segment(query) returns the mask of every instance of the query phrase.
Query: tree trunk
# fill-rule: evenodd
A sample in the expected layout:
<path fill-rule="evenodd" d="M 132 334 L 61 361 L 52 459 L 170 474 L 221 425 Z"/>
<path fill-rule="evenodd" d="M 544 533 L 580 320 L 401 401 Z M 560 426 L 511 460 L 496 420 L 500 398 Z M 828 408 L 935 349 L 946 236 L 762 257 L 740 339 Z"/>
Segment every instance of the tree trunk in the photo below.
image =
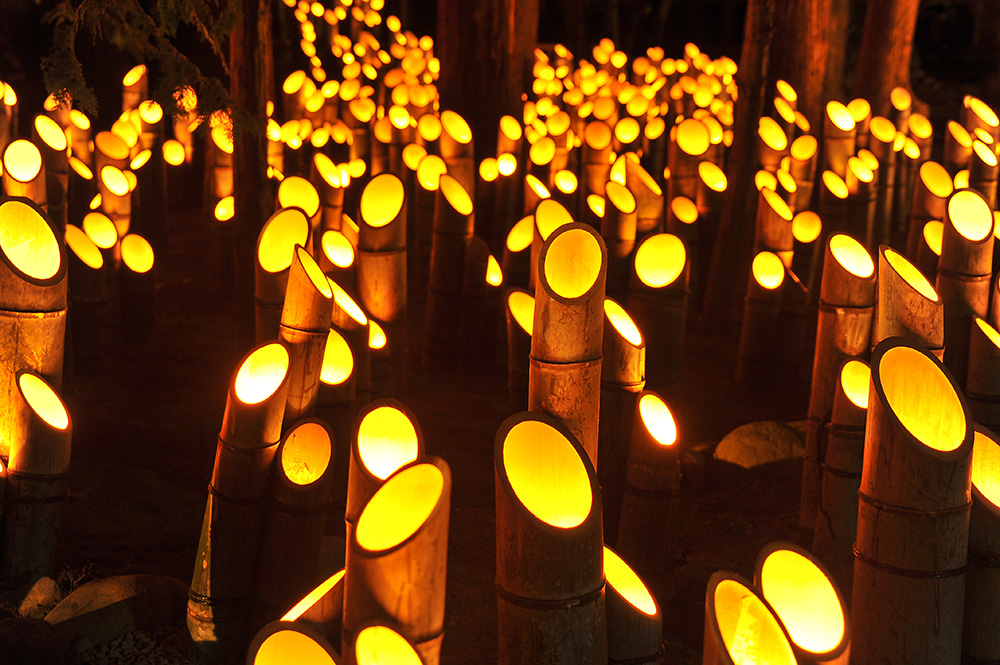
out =
<path fill-rule="evenodd" d="M 855 96 L 865 98 L 870 102 L 873 115 L 887 116 L 890 109 L 890 92 L 895 87 L 900 86 L 910 90 L 910 64 L 919 0 L 869 0 L 855 75 Z"/>
<path fill-rule="evenodd" d="M 732 165 L 728 174 L 732 192 L 724 208 L 712 262 L 703 309 L 705 323 L 726 324 L 733 318 L 731 314 L 738 311 L 750 271 L 755 219 L 749 212 L 757 195 L 753 182 L 756 156 L 756 128 L 758 120 L 764 111 L 765 89 L 774 23 L 776 0 L 748 0 L 743 47 L 739 64 L 739 80 L 741 99 L 737 107 L 735 122 L 735 139 L 728 162 Z"/>
<path fill-rule="evenodd" d="M 828 67 L 831 55 L 831 12 L 834 4 L 845 0 L 775 0 L 774 31 L 768 77 L 772 85 L 779 78 L 791 84 L 798 94 L 797 109 L 805 115 L 813 126 L 820 126 L 823 120 L 824 90 L 824 77 L 830 74 Z M 770 102 L 765 99 L 765 109 Z"/>
<path fill-rule="evenodd" d="M 845 66 L 847 59 L 847 51 L 848 31 L 851 14 L 851 0 L 832 0 L 828 22 L 828 53 L 827 68 L 823 86 L 823 97 L 821 102 L 836 100 L 847 103 L 846 92 L 844 86 Z M 822 122 L 822 115 L 817 120 Z"/>

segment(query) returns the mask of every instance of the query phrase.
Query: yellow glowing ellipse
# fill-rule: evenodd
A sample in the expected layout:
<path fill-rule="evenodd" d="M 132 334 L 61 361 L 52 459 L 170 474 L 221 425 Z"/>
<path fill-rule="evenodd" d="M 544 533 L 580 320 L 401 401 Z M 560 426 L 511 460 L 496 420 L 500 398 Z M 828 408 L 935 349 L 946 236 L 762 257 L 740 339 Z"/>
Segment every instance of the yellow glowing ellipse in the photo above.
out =
<path fill-rule="evenodd" d="M 976 487 L 986 500 L 992 503 L 994 507 L 1000 507 L 1000 446 L 990 437 L 976 430 L 972 455 L 972 470 L 971 474 L 972 484 Z"/>
<path fill-rule="evenodd" d="M 583 229 L 575 228 L 564 232 L 553 239 L 549 245 L 541 267 L 548 287 L 557 295 L 566 299 L 573 299 L 581 297 L 591 289 L 599 276 L 603 261 L 602 250 L 594 234 Z"/>
<path fill-rule="evenodd" d="M 397 176 L 389 173 L 383 173 L 372 179 L 366 186 L 361 196 L 360 209 L 361 220 L 373 227 L 382 227 L 396 219 L 402 209 L 404 202 L 404 190 L 402 182 Z"/>
<path fill-rule="evenodd" d="M 876 370 L 884 393 L 888 409 L 896 415 L 902 425 L 921 443 L 935 450 L 948 451 L 956 449 L 963 443 L 967 425 L 962 404 L 951 381 L 932 360 L 915 349 L 905 346 L 892 347 L 884 353 Z"/>
<path fill-rule="evenodd" d="M 100 269 L 103 265 L 103 256 L 100 250 L 83 230 L 73 225 L 67 225 L 65 235 L 66 244 L 69 248 L 84 264 L 93 269 Z"/>
<path fill-rule="evenodd" d="M 776 550 L 767 557 L 762 566 L 760 586 L 764 596 L 786 628 L 793 642 L 806 651 L 813 653 L 828 653 L 837 647 L 843 639 L 845 630 L 844 611 L 833 585 L 823 572 L 807 558 L 797 552 L 789 550 Z"/>
<path fill-rule="evenodd" d="M 331 461 L 332 445 L 329 433 L 323 425 L 310 421 L 295 427 L 286 439 L 282 447 L 280 458 L 280 466 L 285 476 L 295 484 L 302 486 L 314 483 L 324 475 Z"/>
<path fill-rule="evenodd" d="M 922 232 L 923 239 L 926 245 L 935 255 L 940 256 L 942 248 L 944 226 L 943 222 L 936 220 L 930 220 L 924 226 Z"/>
<path fill-rule="evenodd" d="M 417 434 L 414 426 L 405 413 L 392 406 L 380 406 L 366 414 L 359 426 L 357 445 L 362 464 L 373 475 L 381 480 L 385 479 L 402 466 L 415 460 L 419 451 Z"/>
<path fill-rule="evenodd" d="M 384 551 L 395 547 L 415 534 L 431 515 L 441 498 L 444 490 L 444 476 L 440 469 L 432 464 L 417 464 L 401 470 L 390 478 L 379 488 L 366 505 L 358 519 L 355 531 L 355 537 L 359 546 L 368 551 Z"/>
<path fill-rule="evenodd" d="M 534 298 L 529 294 L 522 291 L 512 291 L 508 297 L 508 307 L 517 324 L 531 337 L 533 330 L 534 304 Z"/>
<path fill-rule="evenodd" d="M 624 308 L 618 303 L 610 299 L 605 299 L 604 305 L 605 315 L 619 334 L 627 341 L 634 346 L 639 347 L 642 343 L 642 336 L 640 331 L 634 321 Z"/>
<path fill-rule="evenodd" d="M 669 446 L 676 442 L 677 436 L 676 422 L 666 403 L 657 394 L 647 393 L 639 400 L 639 410 L 640 416 L 647 430 L 660 445 Z"/>
<path fill-rule="evenodd" d="M 18 377 L 18 385 L 21 393 L 28 404 L 39 417 L 52 427 L 59 430 L 65 430 L 69 424 L 69 416 L 64 403 L 58 395 L 48 383 L 34 374 L 25 372 Z"/>
<path fill-rule="evenodd" d="M 890 248 L 886 248 L 884 255 L 890 267 L 896 272 L 914 289 L 926 298 L 932 301 L 937 301 L 939 297 L 936 291 L 924 275 L 903 256 Z"/>
<path fill-rule="evenodd" d="M 36 280 L 46 280 L 55 276 L 60 269 L 62 260 L 59 241 L 48 222 L 32 207 L 18 200 L 9 199 L 0 203 L 0 250 L 18 270 Z"/>
<path fill-rule="evenodd" d="M 402 636 L 390 628 L 383 626 L 369 626 L 362 630 L 355 639 L 355 660 L 358 665 L 422 665 L 422 661 L 412 645 Z"/>
<path fill-rule="evenodd" d="M 794 239 L 800 243 L 807 244 L 815 241 L 819 236 L 822 230 L 822 223 L 820 218 L 815 212 L 806 210 L 798 213 L 792 218 L 792 231 Z"/>
<path fill-rule="evenodd" d="M 993 233 L 993 215 L 988 203 L 979 193 L 973 190 L 961 190 L 952 194 L 947 203 L 948 218 L 960 235 L 972 242 L 980 242 Z"/>
<path fill-rule="evenodd" d="M 757 254 L 754 258 L 752 264 L 752 273 L 754 278 L 760 286 L 769 290 L 773 290 L 779 287 L 783 282 L 785 275 L 785 267 L 780 258 L 775 253 L 764 251 Z"/>
<path fill-rule="evenodd" d="M 16 180 L 23 183 L 30 182 L 38 176 L 42 168 L 42 156 L 37 147 L 31 141 L 20 139 L 10 143 L 4 151 L 3 156 L 3 171 L 5 175 L 9 175 Z"/>
<path fill-rule="evenodd" d="M 275 273 L 288 269 L 294 256 L 293 252 L 296 245 L 305 246 L 309 235 L 310 223 L 301 210 L 293 208 L 281 209 L 267 221 L 258 244 L 258 261 L 260 265 L 266 272 Z"/>
<path fill-rule="evenodd" d="M 445 174 L 440 176 L 439 186 L 442 193 L 448 202 L 460 215 L 467 216 L 472 214 L 473 210 L 473 203 L 470 195 L 463 185 L 456 179 L 449 175 Z"/>
<path fill-rule="evenodd" d="M 772 611 L 748 588 L 735 580 L 724 579 L 716 586 L 714 594 L 715 620 L 727 651 L 735 665 L 753 665 L 766 662 L 770 665 L 793 665 L 797 662 L 787 638 Z"/>
<path fill-rule="evenodd" d="M 662 288 L 674 282 L 683 272 L 686 261 L 686 250 L 681 239 L 674 235 L 665 233 L 651 236 L 642 242 L 635 254 L 635 268 L 636 274 L 645 285 L 654 288 Z"/>
<path fill-rule="evenodd" d="M 154 253 L 152 248 L 146 239 L 136 234 L 130 234 L 122 238 L 120 244 L 122 260 L 128 268 L 137 273 L 145 273 L 152 269 L 154 262 Z"/>
<path fill-rule="evenodd" d="M 874 263 L 872 257 L 861 243 L 847 234 L 836 234 L 830 238 L 830 246 L 831 252 L 835 259 L 851 274 L 861 278 L 869 278 L 874 272 Z"/>
<path fill-rule="evenodd" d="M 278 204 L 280 208 L 296 207 L 301 208 L 310 219 L 315 216 L 319 210 L 321 204 L 318 192 L 313 184 L 301 176 L 290 176 L 282 180 L 277 193 Z"/>
<path fill-rule="evenodd" d="M 605 545 L 603 552 L 604 571 L 607 583 L 627 601 L 637 609 L 648 616 L 655 616 L 657 612 L 655 601 L 643 582 L 635 572 L 614 552 Z"/>
<path fill-rule="evenodd" d="M 245 404 L 258 404 L 274 394 L 284 381 L 288 369 L 289 359 L 288 353 L 281 343 L 275 342 L 260 347 L 250 354 L 237 371 L 235 382 L 235 389 L 236 397 Z"/>
<path fill-rule="evenodd" d="M 331 665 L 335 662 L 326 649 L 309 636 L 295 630 L 288 629 L 276 631 L 265 639 L 258 649 L 254 657 L 253 665 L 277 665 L 287 663 L 307 663 L 311 665 Z"/>
<path fill-rule="evenodd" d="M 841 369 L 840 381 L 843 392 L 853 404 L 859 408 L 868 409 L 869 395 L 871 371 L 868 364 L 859 360 L 849 360 Z"/>

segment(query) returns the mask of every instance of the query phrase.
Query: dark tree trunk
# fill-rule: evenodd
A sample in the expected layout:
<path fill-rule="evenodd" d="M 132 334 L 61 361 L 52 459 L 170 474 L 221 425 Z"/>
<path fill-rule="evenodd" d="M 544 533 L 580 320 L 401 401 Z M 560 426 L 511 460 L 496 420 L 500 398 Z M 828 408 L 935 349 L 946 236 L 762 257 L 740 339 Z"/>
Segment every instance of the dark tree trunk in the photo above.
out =
<path fill-rule="evenodd" d="M 910 90 L 910 64 L 919 0 L 868 0 L 867 10 L 854 81 L 854 96 L 866 98 L 870 102 L 873 115 L 887 115 L 890 108 L 890 92 L 895 87 L 900 86 Z"/>
<path fill-rule="evenodd" d="M 798 93 L 797 109 L 804 114 L 813 126 L 820 126 L 823 118 L 825 77 L 830 73 L 828 65 L 833 66 L 831 59 L 831 9 L 834 4 L 846 0 L 775 0 L 774 25 L 774 36 L 771 46 L 770 66 L 767 73 L 771 84 L 780 79 L 787 81 Z M 765 101 L 765 108 L 769 108 L 770 99 Z M 742 76 L 742 61 L 739 69 Z M 844 64 L 841 58 L 840 67 Z"/>

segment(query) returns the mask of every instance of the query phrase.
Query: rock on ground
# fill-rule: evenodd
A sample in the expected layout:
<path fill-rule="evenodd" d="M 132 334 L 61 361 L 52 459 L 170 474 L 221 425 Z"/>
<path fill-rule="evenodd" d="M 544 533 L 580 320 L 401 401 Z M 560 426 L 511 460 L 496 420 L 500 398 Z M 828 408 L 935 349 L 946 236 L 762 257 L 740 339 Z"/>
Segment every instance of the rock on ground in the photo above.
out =
<path fill-rule="evenodd" d="M 804 441 L 798 430 L 784 423 L 772 421 L 760 421 L 742 425 L 725 436 L 716 448 L 713 457 L 717 460 L 729 462 L 744 468 L 750 468 L 771 462 L 802 456 L 804 449 Z"/>

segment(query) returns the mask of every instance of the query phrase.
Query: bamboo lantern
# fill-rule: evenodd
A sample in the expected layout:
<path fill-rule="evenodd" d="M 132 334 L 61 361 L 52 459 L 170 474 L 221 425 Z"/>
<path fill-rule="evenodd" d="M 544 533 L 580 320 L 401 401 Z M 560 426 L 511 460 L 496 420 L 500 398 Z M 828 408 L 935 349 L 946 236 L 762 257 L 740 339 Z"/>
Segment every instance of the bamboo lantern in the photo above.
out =
<path fill-rule="evenodd" d="M 972 156 L 972 144 L 973 140 L 968 131 L 960 124 L 952 120 L 948 122 L 944 136 L 943 158 L 942 163 L 952 177 L 961 170 L 967 167 Z"/>
<path fill-rule="evenodd" d="M 833 172 L 842 178 L 846 177 L 847 159 L 854 154 L 856 149 L 856 124 L 852 114 L 843 103 L 831 101 L 826 104 L 825 110 L 823 134 L 823 168 Z"/>
<path fill-rule="evenodd" d="M 845 180 L 832 171 L 827 170 L 822 173 L 817 212 L 823 220 L 826 229 L 831 232 L 849 232 L 848 202 L 849 190 Z"/>
<path fill-rule="evenodd" d="M 501 265 L 505 281 L 509 286 L 527 287 L 529 283 L 529 277 L 531 262 L 531 249 L 534 233 L 534 218 L 532 214 L 521 219 L 511 227 L 506 237 L 503 257 Z"/>
<path fill-rule="evenodd" d="M 674 595 L 674 564 L 679 516 L 680 480 L 680 461 L 675 420 L 668 406 L 659 395 L 645 390 L 639 397 L 634 412 L 621 501 L 621 509 L 616 542 L 617 551 L 631 562 L 631 566 L 640 574 L 662 603 Z"/>
<path fill-rule="evenodd" d="M 685 196 L 693 200 L 697 196 L 698 164 L 708 151 L 711 144 L 709 131 L 705 124 L 694 118 L 687 118 L 671 129 L 668 151 L 668 165 L 671 175 L 668 183 L 667 199 L 671 200 L 676 196 Z"/>
<path fill-rule="evenodd" d="M 350 452 L 351 431 L 354 424 L 354 405 L 356 397 L 356 366 L 354 354 L 344 334 L 335 328 L 330 328 L 325 344 L 315 411 L 316 416 L 329 424 L 335 448 L 333 471 L 333 493 L 335 506 L 342 508 L 345 504 Z"/>
<path fill-rule="evenodd" d="M 898 132 L 905 132 L 907 129 L 907 122 L 912 110 L 912 97 L 909 91 L 905 88 L 897 86 L 890 91 L 890 103 L 888 119 L 891 121 Z"/>
<path fill-rule="evenodd" d="M 847 174 L 845 182 L 848 188 L 847 213 L 847 232 L 860 239 L 867 249 L 873 247 L 873 239 L 874 217 L 877 200 L 877 184 L 875 180 L 875 174 L 860 157 L 853 156 L 848 159 Z"/>
<path fill-rule="evenodd" d="M 75 367 L 87 369 L 103 356 L 103 332 L 107 305 L 106 290 L 106 274 L 104 270 L 104 259 L 101 251 L 80 227 L 67 225 L 65 239 L 68 250 L 68 279 L 74 286 L 70 298 L 73 314 L 69 319 Z"/>
<path fill-rule="evenodd" d="M 996 206 L 997 177 L 1000 172 L 1000 163 L 993 148 L 976 139 L 973 143 L 973 154 L 969 163 L 970 187 L 978 191 L 992 208 Z"/>
<path fill-rule="evenodd" d="M 809 404 L 799 525 L 811 530 L 815 523 L 820 494 L 825 432 L 830 419 L 840 368 L 845 359 L 865 357 L 870 347 L 873 314 L 876 295 L 876 279 L 874 262 L 864 247 L 856 239 L 844 234 L 834 234 L 827 240 L 824 258 Z"/>
<path fill-rule="evenodd" d="M 872 111 L 870 103 L 865 98 L 855 98 L 846 105 L 854 120 L 856 125 L 856 147 L 859 151 L 868 147 L 869 133 L 869 125 L 872 115 Z"/>
<path fill-rule="evenodd" d="M 876 208 L 876 218 L 874 234 L 875 241 L 881 244 L 887 244 L 891 239 L 891 221 L 893 217 L 893 203 L 895 199 L 896 177 L 896 157 L 893 147 L 896 135 L 896 129 L 890 120 L 881 116 L 874 116 L 869 123 L 869 148 L 878 161 L 880 169 L 879 186 Z"/>
<path fill-rule="evenodd" d="M 686 325 L 689 276 L 689 261 L 683 241 L 673 234 L 656 234 L 645 239 L 636 250 L 627 303 L 631 316 L 646 338 L 656 341 L 646 352 L 646 382 L 658 388 L 668 385 L 679 377 L 683 358 L 685 323 Z"/>
<path fill-rule="evenodd" d="M 797 184 L 797 197 L 798 205 L 804 208 L 809 206 L 812 198 L 817 165 L 818 149 L 818 141 L 812 135 L 804 135 L 795 139 L 791 144 L 789 151 L 789 165 L 788 169 Z"/>
<path fill-rule="evenodd" d="M 966 128 L 971 132 L 977 128 L 983 130 L 996 141 L 1000 138 L 1000 120 L 994 110 L 980 99 L 967 94 L 963 101 L 963 120 Z"/>
<path fill-rule="evenodd" d="M 341 627 L 343 608 L 344 577 L 347 570 L 342 569 L 329 577 L 309 592 L 281 617 L 281 622 L 307 626 L 321 635 L 332 644 L 339 644 L 341 639 Z"/>
<path fill-rule="evenodd" d="M 114 224 L 120 237 L 127 235 L 131 226 L 132 190 L 132 180 L 126 172 L 113 165 L 105 165 L 100 170 L 98 176 L 98 193 L 100 197 L 100 209 Z"/>
<path fill-rule="evenodd" d="M 51 221 L 38 205 L 26 198 L 0 198 L 0 286 L 0 339 L 7 340 L 0 347 L 0 397 L 7 408 L 0 409 L 0 457 L 9 456 L 17 423 L 25 414 L 18 409 L 16 373 L 22 370 L 31 370 L 42 376 L 57 389 L 61 386 L 67 309 L 67 285 L 68 261 L 65 247 Z"/>
<path fill-rule="evenodd" d="M 867 415 L 864 466 L 862 472 L 854 567 L 852 649 L 854 663 L 944 664 L 960 662 L 970 501 L 970 467 L 973 433 L 968 407 L 953 379 L 936 357 L 906 340 L 894 339 L 881 342 L 872 355 L 872 391 Z"/>
<path fill-rule="evenodd" d="M 234 194 L 233 157 L 234 146 L 231 128 L 224 125 L 219 125 L 212 128 L 210 133 L 211 141 L 210 147 L 211 153 L 211 178 L 213 199 L 217 201 L 223 198 Z M 288 207 L 279 205 L 278 207 Z"/>
<path fill-rule="evenodd" d="M 820 502 L 816 517 L 812 550 L 825 559 L 842 565 L 852 560 L 852 550 L 857 528 L 858 498 L 863 461 L 865 430 L 871 372 L 869 367 L 863 360 L 851 359 L 845 361 L 841 366 L 829 423 L 825 431 L 825 452 L 823 460 Z"/>
<path fill-rule="evenodd" d="M 147 67 L 142 63 L 131 68 L 122 79 L 122 110 L 127 111 L 137 108 L 141 101 L 148 98 L 148 86 Z"/>
<path fill-rule="evenodd" d="M 965 393 L 974 421 L 994 431 L 1000 428 L 1000 351 L 1000 336 L 995 327 L 977 316 L 970 334 L 968 374 Z"/>
<path fill-rule="evenodd" d="M 819 258 L 823 245 L 819 240 L 823 230 L 822 219 L 814 212 L 807 209 L 796 214 L 792 219 L 793 250 L 792 263 L 792 270 L 796 275 L 801 275 L 809 291 L 814 292 L 821 266 Z"/>
<path fill-rule="evenodd" d="M 94 175 L 89 166 L 74 156 L 70 156 L 68 163 L 70 167 L 69 181 L 67 185 L 67 217 L 76 220 L 82 219 L 89 211 L 89 204 L 96 192 L 96 186 L 94 182 Z"/>
<path fill-rule="evenodd" d="M 581 223 L 572 223 L 558 227 L 545 241 L 540 254 L 537 277 L 529 375 L 528 410 L 535 412 L 542 411 L 561 419 L 580 441 L 595 466 L 597 462 L 598 428 L 601 370 L 603 346 L 605 284 L 607 269 L 607 250 L 601 237 L 593 228 Z"/>
<path fill-rule="evenodd" d="M 410 464 L 393 473 L 373 495 L 361 513 L 348 543 L 344 598 L 343 649 L 350 664 L 363 624 L 372 621 L 389 621 L 399 626 L 401 635 L 409 640 L 425 665 L 438 665 L 444 628 L 445 588 L 451 485 L 451 473 L 446 461 L 436 457 L 427 457 Z"/>
<path fill-rule="evenodd" d="M 289 354 L 279 342 L 270 342 L 258 346 L 242 360 L 230 383 L 209 493 L 188 601 L 187 625 L 196 648 L 203 659 L 215 661 L 231 660 L 245 641 L 248 606 L 256 576 L 257 554 L 265 524 L 264 500 L 269 491 L 287 395 Z"/>
<path fill-rule="evenodd" d="M 48 212 L 48 203 L 45 172 L 42 154 L 36 145 L 30 141 L 23 139 L 18 139 L 8 144 L 3 151 L 3 184 L 7 196 L 28 198 L 38 204 L 44 211 Z"/>
<path fill-rule="evenodd" d="M 57 122 L 47 115 L 36 115 L 33 125 L 34 145 L 41 151 L 46 181 L 46 196 L 50 216 L 60 231 L 64 231 L 67 223 L 67 197 L 69 174 L 69 165 L 68 161 L 69 145 L 66 132 Z M 14 191 L 7 195 L 17 195 Z"/>
<path fill-rule="evenodd" d="M 937 270 L 943 238 L 943 222 L 938 219 L 925 222 L 916 254 L 915 266 L 930 280 L 936 280 Z"/>
<path fill-rule="evenodd" d="M 321 202 L 320 227 L 323 231 L 340 230 L 342 221 L 345 185 L 341 176 L 340 170 L 326 154 L 318 152 L 313 156 L 312 169 L 312 181 L 315 185 Z"/>
<path fill-rule="evenodd" d="M 330 509 L 335 445 L 331 429 L 322 420 L 304 419 L 291 426 L 278 446 L 275 472 L 260 550 L 258 581 L 254 588 L 256 596 L 257 624 L 263 624 L 280 616 L 317 583 L 320 546 L 327 515 Z"/>
<path fill-rule="evenodd" d="M 393 399 L 383 399 L 368 403 L 358 414 L 352 434 L 347 499 L 345 518 L 348 542 L 358 518 L 369 500 L 389 476 L 402 467 L 423 457 L 424 449 L 423 439 L 416 417 L 405 405 Z"/>
<path fill-rule="evenodd" d="M 964 662 L 994 662 L 1000 660 L 1000 645 L 996 638 L 1000 630 L 1000 594 L 997 590 L 1000 583 L 1000 476 L 1000 447 L 995 434 L 978 424 L 975 429 L 972 457 L 971 484 L 972 504 L 969 523 L 969 562 L 966 582 L 962 656 Z"/>
<path fill-rule="evenodd" d="M 155 321 L 155 273 L 153 272 L 155 257 L 152 247 L 146 239 L 136 234 L 128 234 L 120 240 L 120 252 L 124 269 L 120 271 L 120 301 L 122 338 L 127 341 L 138 342 L 149 341 Z"/>
<path fill-rule="evenodd" d="M 907 233 L 907 227 L 913 196 L 914 183 L 920 162 L 920 149 L 913 139 L 901 132 L 897 136 L 894 146 L 897 158 L 896 174 L 897 184 L 895 191 L 894 212 L 894 218 L 892 224 L 892 237 L 904 237 Z"/>
<path fill-rule="evenodd" d="M 372 388 L 371 365 L 371 355 L 369 347 L 370 322 L 366 314 L 348 293 L 335 281 L 331 280 L 330 285 L 333 292 L 334 306 L 332 316 L 332 323 L 347 341 L 354 357 L 354 373 L 357 405 L 364 405 L 371 401 Z"/>
<path fill-rule="evenodd" d="M 847 611 L 839 589 L 826 568 L 811 553 L 796 545 L 786 542 L 774 542 L 765 547 L 758 556 L 755 568 L 755 583 L 764 599 L 771 607 L 785 628 L 798 663 L 813 664 L 847 665 L 850 661 L 850 628 Z"/>
<path fill-rule="evenodd" d="M 321 220 L 321 199 L 315 186 L 308 180 L 299 176 L 290 176 L 283 179 L 278 187 L 276 209 L 293 208 L 298 208 L 304 212 L 310 223 L 310 237 L 314 243 L 318 243 L 322 237 Z M 320 254 L 321 247 L 307 246 L 311 253 Z"/>
<path fill-rule="evenodd" d="M 465 119 L 453 111 L 446 110 L 441 112 L 441 118 L 442 132 L 440 138 L 440 154 L 446 165 L 448 173 L 455 178 L 470 195 L 474 197 L 476 170 L 473 153 L 473 137 L 471 129 Z"/>
<path fill-rule="evenodd" d="M 926 223 L 931 220 L 941 220 L 945 218 L 946 204 L 953 191 L 952 179 L 945 168 L 936 162 L 926 161 L 920 166 L 915 184 L 909 220 L 909 230 L 907 238 L 907 256 L 917 256 L 923 229 Z"/>
<path fill-rule="evenodd" d="M 541 136 L 530 146 L 528 157 L 528 169 L 530 174 L 550 190 L 554 188 L 556 168 L 553 164 L 556 152 L 556 146 L 551 137 Z"/>
<path fill-rule="evenodd" d="M 610 167 L 611 145 L 613 138 L 613 131 L 607 124 L 600 120 L 591 120 L 586 124 L 583 134 L 582 157 L 583 180 L 587 194 L 599 194 L 603 192 L 604 184 L 608 181 L 610 174 Z"/>
<path fill-rule="evenodd" d="M 498 625 L 500 665 L 546 663 L 572 665 L 605 665 L 608 661 L 602 543 L 602 510 L 597 477 L 587 453 L 573 434 L 558 420 L 543 414 L 521 412 L 506 419 L 497 433 L 494 451 L 496 496 Z"/>
<path fill-rule="evenodd" d="M 0 576 L 7 585 L 19 585 L 53 573 L 55 550 L 63 501 L 69 496 L 69 469 L 72 425 L 64 403 L 49 382 L 31 370 L 17 371 L 14 381 L 17 387 L 16 402 L 6 409 L 19 415 L 6 470 L 6 487 Z"/>
<path fill-rule="evenodd" d="M 774 173 L 779 167 L 781 160 L 788 152 L 789 145 L 787 135 L 780 125 L 770 116 L 763 116 L 758 120 L 757 137 L 757 160 L 761 169 Z"/>
<path fill-rule="evenodd" d="M 788 141 L 792 141 L 795 124 L 795 108 L 786 99 L 778 95 L 773 100 L 773 117 L 784 133 Z"/>
<path fill-rule="evenodd" d="M 792 232 L 792 223 L 793 215 L 789 207 L 773 189 L 764 188 L 759 191 L 757 208 L 755 240 L 754 244 L 755 252 L 770 251 L 777 255 L 787 267 L 791 267 L 794 240 Z"/>
<path fill-rule="evenodd" d="M 797 661 L 788 634 L 773 610 L 744 577 L 730 571 L 717 571 L 710 576 L 707 587 L 705 607 L 705 632 L 703 658 L 703 665 L 749 665 L 757 663 L 767 663 L 771 665 L 794 665 Z"/>
<path fill-rule="evenodd" d="M 301 665 L 338 665 L 341 661 L 336 649 L 327 638 L 309 626 L 298 622 L 274 621 L 262 627 L 256 634 L 250 644 L 246 659 L 246 665 L 280 665 L 291 662 Z"/>
<path fill-rule="evenodd" d="M 534 297 L 522 288 L 508 288 L 506 299 L 506 321 L 508 352 L 508 378 L 509 402 L 512 410 L 527 408 L 528 392 L 531 339 L 534 317 Z"/>
<path fill-rule="evenodd" d="M 922 114 L 918 113 L 912 113 L 907 121 L 908 136 L 912 139 L 919 149 L 920 153 L 918 160 L 920 164 L 929 159 L 933 140 L 933 128 L 928 118 Z"/>
<path fill-rule="evenodd" d="M 873 347 L 888 337 L 901 337 L 921 344 L 939 357 L 944 356 L 944 314 L 943 303 L 936 290 L 917 268 L 902 255 L 883 244 L 879 250 L 877 289 L 877 311 L 873 321 L 871 341 Z"/>
<path fill-rule="evenodd" d="M 658 664 L 663 663 L 662 628 L 662 615 L 652 595 L 638 575 L 613 551 L 604 546 L 604 569 L 606 581 L 606 614 L 609 663 Z"/>
<path fill-rule="evenodd" d="M 629 116 L 620 118 L 615 124 L 614 129 L 614 140 L 612 144 L 612 148 L 616 153 L 621 154 L 628 152 L 634 152 L 641 148 L 642 128 L 636 119 Z"/>
<path fill-rule="evenodd" d="M 636 160 L 630 158 L 625 161 L 626 175 L 626 185 L 636 198 L 637 208 L 637 234 L 644 235 L 660 231 L 664 220 L 664 206 L 665 202 L 662 189 L 650 173 Z M 699 175 L 701 175 L 701 167 L 699 163 Z M 705 176 L 701 177 L 704 183 Z"/>
<path fill-rule="evenodd" d="M 608 248 L 608 266 L 607 289 L 611 295 L 622 295 L 627 285 L 629 258 L 635 246 L 637 230 L 637 211 L 636 198 L 628 188 L 614 180 L 605 184 L 604 196 L 607 203 L 601 225 L 601 234 Z"/>
<path fill-rule="evenodd" d="M 354 290 L 357 283 L 357 249 L 349 237 L 339 230 L 328 230 L 323 233 L 321 241 L 322 251 L 318 258 L 321 269 L 333 280 Z"/>
<path fill-rule="evenodd" d="M 0 81 L 0 149 L 5 148 L 12 138 L 18 135 L 18 129 L 17 96 L 13 87 Z"/>
<path fill-rule="evenodd" d="M 775 172 L 777 186 L 775 191 L 788 206 L 793 214 L 794 214 L 798 207 L 797 198 L 797 185 L 794 180 L 789 171 L 784 168 L 780 168 Z"/>
<path fill-rule="evenodd" d="M 265 223 L 257 240 L 255 274 L 255 315 L 256 337 L 260 342 L 277 337 L 280 322 L 282 306 L 287 288 L 289 272 L 297 246 L 309 247 L 310 223 L 306 213 L 296 207 L 277 211 Z"/>
<path fill-rule="evenodd" d="M 508 153 L 516 156 L 520 156 L 523 144 L 523 128 L 520 122 L 514 117 L 510 115 L 505 115 L 500 118 L 499 125 L 499 131 L 497 137 L 497 155 Z"/>
<path fill-rule="evenodd" d="M 935 287 L 944 305 L 944 328 L 945 362 L 961 386 L 966 384 L 970 333 L 974 317 L 986 317 L 989 309 L 994 237 L 993 216 L 990 206 L 976 190 L 958 190 L 948 199 L 942 238 L 942 243 Z"/>
<path fill-rule="evenodd" d="M 547 198 L 539 200 L 532 212 L 533 230 L 530 259 L 528 288 L 532 290 L 536 288 L 536 279 L 538 271 L 538 264 L 542 246 L 549 236 L 562 226 L 575 221 L 572 215 L 566 207 L 557 201 Z"/>
<path fill-rule="evenodd" d="M 737 383 L 767 384 L 775 376 L 779 352 L 778 341 L 782 304 L 782 286 L 785 282 L 787 269 L 777 255 L 768 251 L 762 251 L 755 256 L 751 268 L 752 279 L 749 279 L 739 346 L 736 376 Z"/>

